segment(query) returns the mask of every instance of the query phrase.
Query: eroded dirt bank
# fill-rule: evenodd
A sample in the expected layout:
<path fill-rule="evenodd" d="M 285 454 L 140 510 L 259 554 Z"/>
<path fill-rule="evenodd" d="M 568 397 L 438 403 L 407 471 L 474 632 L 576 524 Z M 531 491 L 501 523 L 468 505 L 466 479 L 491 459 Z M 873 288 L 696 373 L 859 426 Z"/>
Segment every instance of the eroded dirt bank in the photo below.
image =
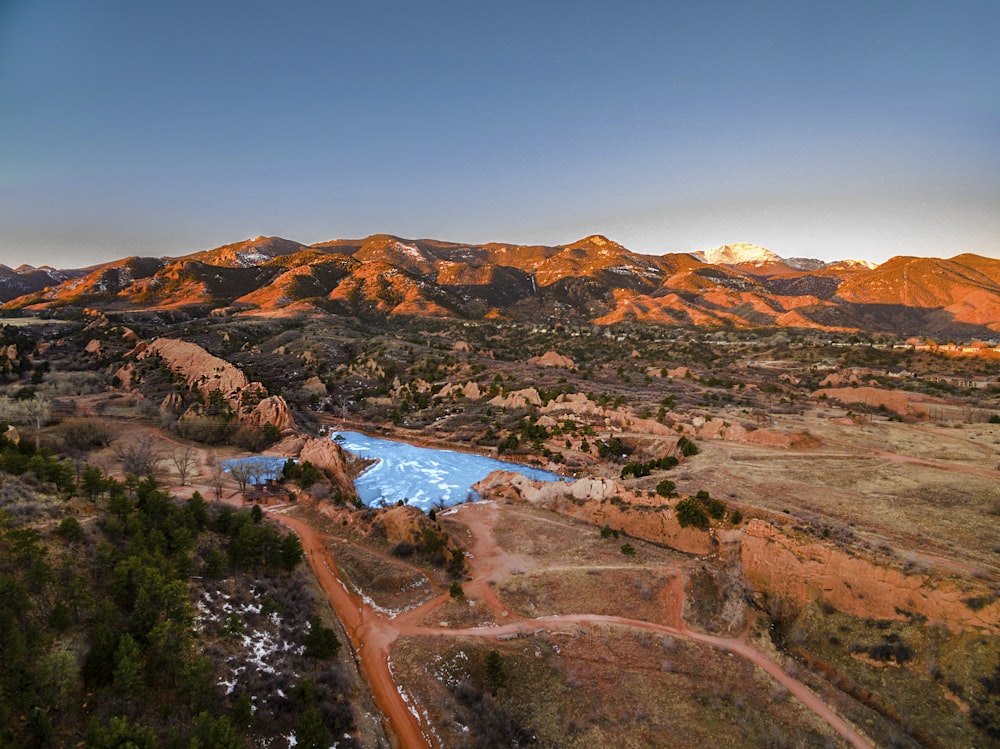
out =
<path fill-rule="evenodd" d="M 338 576 L 334 558 L 336 546 L 306 521 L 280 514 L 274 516 L 301 536 L 313 569 L 347 629 L 363 669 L 372 686 L 376 701 L 390 726 L 399 747 L 445 746 L 423 708 L 394 676 L 391 664 L 393 642 L 402 637 L 474 637 L 495 641 L 544 628 L 553 631 L 600 625 L 612 625 L 695 640 L 746 659 L 765 671 L 853 747 L 872 747 L 870 742 L 803 684 L 786 673 L 780 666 L 743 638 L 720 637 L 689 630 L 680 615 L 681 596 L 671 597 L 671 605 L 679 609 L 666 617 L 670 624 L 633 619 L 624 616 L 572 613 L 531 618 L 519 615 L 497 595 L 496 582 L 533 564 L 528 558 L 509 550 L 498 542 L 493 531 L 504 510 L 493 503 L 461 506 L 454 521 L 467 529 L 469 536 L 469 575 L 464 587 L 473 596 L 501 622 L 462 628 L 428 624 L 438 616 L 435 611 L 448 604 L 449 596 L 444 592 L 432 595 L 420 605 L 402 612 L 386 614 L 373 608 L 368 600 L 349 594 Z"/>
<path fill-rule="evenodd" d="M 911 574 L 838 549 L 833 543 L 798 539 L 765 521 L 757 519 L 750 521 L 741 535 L 741 560 L 743 571 L 752 589 L 759 594 L 777 596 L 800 608 L 812 602 L 823 601 L 848 614 L 879 619 L 901 619 L 918 615 L 933 623 L 941 623 L 953 630 L 978 629 L 994 633 L 1000 632 L 1000 603 L 987 586 L 974 580 L 932 577 L 928 574 Z"/>

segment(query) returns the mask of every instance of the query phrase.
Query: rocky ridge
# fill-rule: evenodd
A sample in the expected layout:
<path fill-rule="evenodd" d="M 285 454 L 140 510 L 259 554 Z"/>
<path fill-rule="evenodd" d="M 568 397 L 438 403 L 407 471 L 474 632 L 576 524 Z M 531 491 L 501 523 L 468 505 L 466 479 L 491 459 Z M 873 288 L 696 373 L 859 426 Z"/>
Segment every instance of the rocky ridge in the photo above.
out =
<path fill-rule="evenodd" d="M 135 363 L 154 357 L 160 359 L 167 368 L 181 378 L 189 390 L 198 392 L 206 404 L 219 396 L 243 424 L 263 428 L 267 423 L 282 431 L 295 429 L 295 421 L 283 397 L 269 395 L 261 383 L 250 382 L 240 370 L 228 362 L 212 355 L 196 344 L 178 339 L 160 338 L 149 342 L 140 341 L 128 356 L 131 360 L 117 371 L 116 377 L 125 389 L 137 389 L 142 384 L 137 381 Z M 177 392 L 168 395 L 161 406 L 161 412 L 174 410 L 181 403 Z M 192 405 L 180 416 L 189 418 L 199 415 L 202 409 Z"/>
<path fill-rule="evenodd" d="M 876 268 L 858 260 L 829 263 L 800 258 L 783 258 L 768 249 L 738 243 L 700 252 L 653 255 L 635 253 L 599 234 L 559 246 L 488 244 L 476 245 L 375 235 L 361 240 L 338 240 L 309 246 L 275 237 L 261 237 L 177 258 L 129 258 L 82 271 L 46 271 L 37 280 L 43 287 L 13 283 L 32 274 L 28 269 L 0 269 L 4 308 L 40 313 L 64 307 L 85 306 L 106 311 L 175 309 L 196 317 L 214 309 L 245 315 L 338 314 L 352 316 L 387 315 L 611 324 L 643 321 L 681 327 L 787 327 L 987 338 L 1000 329 L 1000 261 L 967 253 L 948 259 L 896 257 Z"/>

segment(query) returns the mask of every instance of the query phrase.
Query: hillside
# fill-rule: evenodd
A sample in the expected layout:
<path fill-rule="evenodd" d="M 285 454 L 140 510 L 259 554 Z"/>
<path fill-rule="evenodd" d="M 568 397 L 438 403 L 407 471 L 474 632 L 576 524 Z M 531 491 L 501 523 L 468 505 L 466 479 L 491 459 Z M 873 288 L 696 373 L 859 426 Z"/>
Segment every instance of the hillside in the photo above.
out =
<path fill-rule="evenodd" d="M 282 238 L 260 237 L 176 258 L 131 257 L 82 271 L 0 267 L 0 298 L 4 309 L 37 312 L 84 307 L 105 310 L 179 310 L 197 318 L 216 308 L 245 315 L 341 314 L 351 316 L 412 316 L 608 324 L 636 321 L 679 326 L 703 326 L 721 328 L 802 328 L 975 338 L 989 337 L 1000 329 L 1000 261 L 968 253 L 949 259 L 896 257 L 881 266 L 850 260 L 829 263 L 801 258 L 783 258 L 764 248 L 739 243 L 699 252 L 646 256 L 598 234 L 561 246 L 453 243 L 380 234 L 357 240 L 335 240 L 308 246 Z"/>

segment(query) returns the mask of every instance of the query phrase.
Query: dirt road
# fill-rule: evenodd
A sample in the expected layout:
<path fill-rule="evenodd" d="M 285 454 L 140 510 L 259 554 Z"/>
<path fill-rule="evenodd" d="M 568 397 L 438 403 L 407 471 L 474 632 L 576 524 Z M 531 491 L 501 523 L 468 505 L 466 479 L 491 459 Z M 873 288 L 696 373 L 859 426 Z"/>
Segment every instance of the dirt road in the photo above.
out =
<path fill-rule="evenodd" d="M 272 514 L 274 518 L 299 534 L 308 559 L 322 587 L 348 632 L 362 669 L 371 686 L 376 703 L 388 722 L 387 732 L 398 747 L 434 749 L 437 745 L 432 728 L 421 720 L 419 709 L 394 681 L 390 668 L 390 652 L 393 642 L 401 636 L 441 637 L 468 636 L 495 638 L 499 635 L 516 633 L 527 634 L 541 629 L 556 630 L 591 624 L 607 624 L 668 634 L 697 641 L 745 658 L 765 671 L 829 725 L 855 749 L 872 749 L 873 745 L 850 724 L 838 715 L 804 684 L 786 674 L 780 666 L 743 639 L 725 638 L 688 630 L 681 617 L 682 596 L 671 596 L 672 604 L 678 611 L 668 613 L 669 625 L 621 617 L 589 614 L 569 614 L 527 619 L 516 615 L 505 606 L 496 593 L 496 584 L 516 570 L 525 571 L 533 567 L 532 560 L 505 550 L 495 540 L 492 532 L 501 511 L 496 505 L 486 504 L 462 506 L 457 512 L 471 535 L 468 562 L 473 579 L 464 586 L 467 592 L 490 607 L 507 622 L 502 625 L 465 628 L 432 627 L 420 624 L 430 612 L 448 601 L 448 593 L 442 593 L 395 617 L 383 615 L 349 592 L 339 578 L 328 545 L 330 540 L 302 520 L 279 513 Z"/>
<path fill-rule="evenodd" d="M 300 537 L 305 554 L 327 596 L 348 633 L 364 674 L 370 684 L 376 704 L 388 722 L 387 733 L 398 747 L 405 748 L 434 747 L 414 714 L 410 710 L 396 686 L 389 667 L 389 653 L 392 642 L 401 634 L 393 621 L 373 611 L 358 598 L 350 594 L 335 572 L 335 565 L 327 549 L 327 539 L 304 521 L 282 514 L 272 514 L 274 518 L 296 532 Z M 433 599 L 422 607 L 437 603 L 438 599 Z"/>

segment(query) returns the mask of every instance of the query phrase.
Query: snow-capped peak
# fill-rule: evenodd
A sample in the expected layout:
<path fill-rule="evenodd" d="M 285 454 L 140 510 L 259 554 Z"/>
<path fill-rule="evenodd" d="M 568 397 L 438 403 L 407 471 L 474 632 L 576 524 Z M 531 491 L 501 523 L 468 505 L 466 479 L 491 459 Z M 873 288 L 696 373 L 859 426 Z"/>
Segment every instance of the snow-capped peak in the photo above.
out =
<path fill-rule="evenodd" d="M 835 262 L 835 265 L 847 268 L 861 268 L 874 269 L 878 267 L 878 264 L 867 260 L 846 259 Z"/>
<path fill-rule="evenodd" d="M 735 243 L 708 250 L 698 251 L 692 254 L 707 263 L 723 265 L 755 264 L 760 265 L 770 263 L 781 262 L 781 257 L 769 250 L 759 246 L 743 243 Z"/>

